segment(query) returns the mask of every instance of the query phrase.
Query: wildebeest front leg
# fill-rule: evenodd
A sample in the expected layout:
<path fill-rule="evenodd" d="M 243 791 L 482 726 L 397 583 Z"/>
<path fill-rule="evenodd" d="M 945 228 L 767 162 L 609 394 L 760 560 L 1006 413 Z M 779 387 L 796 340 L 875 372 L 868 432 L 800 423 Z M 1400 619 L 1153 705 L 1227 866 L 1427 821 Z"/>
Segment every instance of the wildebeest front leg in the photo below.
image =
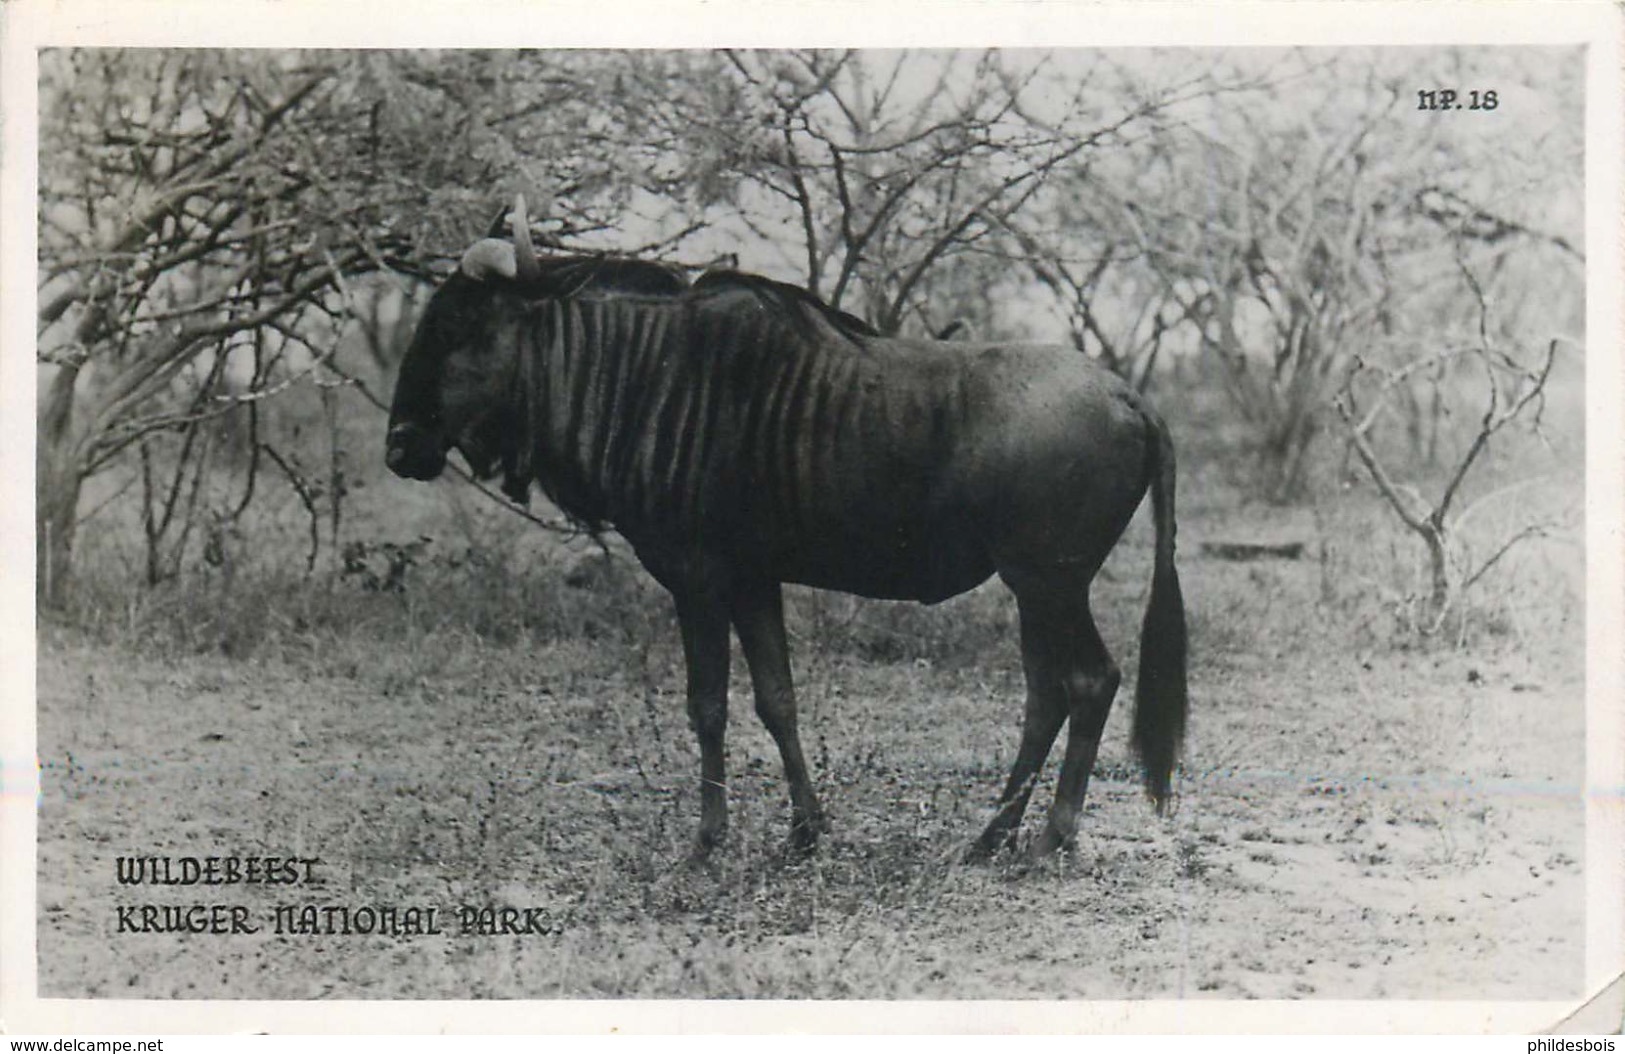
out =
<path fill-rule="evenodd" d="M 755 583 L 736 589 L 732 602 L 732 615 L 751 674 L 757 713 L 779 747 L 791 798 L 792 808 L 790 843 L 795 852 L 811 852 L 826 821 L 812 787 L 797 730 L 796 706 L 783 618 L 782 591 L 778 582 Z"/>
<path fill-rule="evenodd" d="M 727 612 L 723 604 L 703 598 L 678 596 L 676 603 L 687 668 L 687 703 L 690 722 L 698 738 L 701 756 L 701 819 L 695 857 L 704 858 L 726 836 L 727 814 L 724 741 L 727 719 L 727 695 L 730 661 Z"/>

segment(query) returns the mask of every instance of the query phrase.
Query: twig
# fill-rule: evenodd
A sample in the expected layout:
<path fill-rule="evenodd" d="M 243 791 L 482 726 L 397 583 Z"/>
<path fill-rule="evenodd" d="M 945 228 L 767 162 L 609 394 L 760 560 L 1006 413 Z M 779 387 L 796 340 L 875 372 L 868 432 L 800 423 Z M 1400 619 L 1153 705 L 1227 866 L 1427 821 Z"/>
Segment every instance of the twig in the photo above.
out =
<path fill-rule="evenodd" d="M 289 480 L 309 515 L 310 525 L 311 546 L 307 558 L 307 575 L 314 571 L 319 545 L 319 529 L 320 517 L 313 498 L 304 480 L 270 444 L 266 443 L 260 446 Z"/>
<path fill-rule="evenodd" d="M 1545 522 L 1527 526 L 1510 537 L 1475 571 L 1464 580 L 1459 588 L 1459 592 L 1464 592 L 1472 586 L 1519 542 L 1528 538 L 1548 536 L 1562 525 L 1554 522 Z"/>
<path fill-rule="evenodd" d="M 1334 405 L 1340 415 L 1349 426 L 1350 439 L 1360 459 L 1384 496 L 1409 528 L 1425 535 L 1429 529 L 1427 518 L 1410 509 L 1376 455 L 1364 433 L 1356 429 L 1352 412 L 1345 398 L 1341 396 L 1334 401 Z"/>
<path fill-rule="evenodd" d="M 482 495 L 507 510 L 541 528 L 568 537 L 587 535 L 598 541 L 598 532 L 566 520 L 560 521 L 544 519 L 533 514 L 525 507 L 514 502 L 505 496 L 492 491 L 467 471 L 448 461 L 447 468 Z"/>

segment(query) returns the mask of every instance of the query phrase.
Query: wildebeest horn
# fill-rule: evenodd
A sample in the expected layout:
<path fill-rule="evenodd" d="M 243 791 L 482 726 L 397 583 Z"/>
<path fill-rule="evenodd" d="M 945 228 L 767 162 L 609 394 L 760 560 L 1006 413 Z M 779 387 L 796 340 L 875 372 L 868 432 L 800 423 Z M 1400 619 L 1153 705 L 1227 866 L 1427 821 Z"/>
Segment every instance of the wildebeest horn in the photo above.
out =
<path fill-rule="evenodd" d="M 512 225 L 517 276 L 520 280 L 529 281 L 539 277 L 540 269 L 536 257 L 530 231 L 524 195 L 521 193 L 516 195 Z"/>
<path fill-rule="evenodd" d="M 486 238 L 477 242 L 466 251 L 460 262 L 460 269 L 468 276 L 478 281 L 485 281 L 494 275 L 512 279 L 517 275 L 515 247 L 507 241 L 493 238 Z"/>
<path fill-rule="evenodd" d="M 497 238 L 501 236 L 508 224 L 509 209 L 503 205 L 498 211 L 488 229 L 486 238 Z"/>

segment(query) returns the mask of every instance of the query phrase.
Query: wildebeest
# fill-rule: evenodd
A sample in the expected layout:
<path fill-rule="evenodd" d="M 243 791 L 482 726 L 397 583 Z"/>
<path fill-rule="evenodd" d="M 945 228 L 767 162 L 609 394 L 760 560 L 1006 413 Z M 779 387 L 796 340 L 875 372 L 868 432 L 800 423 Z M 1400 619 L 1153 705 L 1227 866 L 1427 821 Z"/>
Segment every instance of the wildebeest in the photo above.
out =
<path fill-rule="evenodd" d="M 877 598 L 939 602 L 999 575 L 1017 598 L 1027 699 L 1020 746 L 997 810 L 969 854 L 983 857 L 1013 844 L 1037 773 L 1064 723 L 1069 723 L 1065 754 L 1047 824 L 1028 850 L 1037 857 L 1071 844 L 1102 730 L 1121 677 L 1090 615 L 1089 585 L 1149 489 L 1155 526 L 1154 566 L 1142 637 L 1132 736 L 1156 808 L 1166 805 L 1187 715 L 1185 614 L 1175 564 L 1174 455 L 1167 428 L 1133 388 L 1070 348 L 1016 344 L 962 344 L 888 338 L 798 288 L 737 272 L 708 273 L 690 287 L 636 262 L 535 258 L 521 200 L 514 213 L 514 240 L 482 239 L 430 300 L 401 366 L 388 426 L 387 464 L 400 477 L 434 479 L 454 447 L 482 479 L 503 473 L 505 492 L 521 498 L 533 483 L 579 521 L 616 529 L 674 599 L 686 661 L 688 714 L 701 748 L 699 856 L 718 845 L 726 829 L 724 748 L 732 625 L 748 663 L 758 714 L 780 749 L 791 800 L 791 845 L 809 851 L 825 824 L 799 740 L 781 596 L 785 581 Z"/>

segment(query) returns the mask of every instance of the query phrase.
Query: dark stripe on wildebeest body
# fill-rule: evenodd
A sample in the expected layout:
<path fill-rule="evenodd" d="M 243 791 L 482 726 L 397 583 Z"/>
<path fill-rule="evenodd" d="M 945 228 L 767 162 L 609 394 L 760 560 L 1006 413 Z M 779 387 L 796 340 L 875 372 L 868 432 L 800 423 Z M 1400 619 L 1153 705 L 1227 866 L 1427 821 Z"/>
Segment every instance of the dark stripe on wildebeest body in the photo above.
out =
<path fill-rule="evenodd" d="M 1149 490 L 1156 536 L 1151 591 L 1142 631 L 1132 741 L 1145 766 L 1147 790 L 1160 812 L 1168 801 L 1186 719 L 1186 626 L 1174 556 L 1174 452 L 1166 427 L 1133 388 L 1068 347 L 894 340 L 792 286 L 737 272 L 709 272 L 691 286 L 657 265 L 600 259 L 535 258 L 520 201 L 512 242 L 483 239 L 430 301 L 401 367 L 390 420 L 387 462 L 402 477 L 434 479 L 454 446 L 482 478 L 502 472 L 505 492 L 522 501 L 534 482 L 567 513 L 597 528 L 613 526 L 675 599 L 687 664 L 689 716 L 701 746 L 700 854 L 710 850 L 726 831 L 723 755 L 731 625 L 752 673 L 757 712 L 780 747 L 790 792 L 792 845 L 810 850 L 824 822 L 798 737 L 780 583 L 791 582 L 873 597 L 939 602 L 998 574 L 1018 598 L 1027 700 L 1020 745 L 997 810 L 970 853 L 984 857 L 1014 843 L 1033 783 L 1063 725 L 1069 728 L 1054 803 L 1030 851 L 1038 856 L 1070 844 L 1120 673 L 1097 632 L 1089 607 L 1089 584 Z"/>

